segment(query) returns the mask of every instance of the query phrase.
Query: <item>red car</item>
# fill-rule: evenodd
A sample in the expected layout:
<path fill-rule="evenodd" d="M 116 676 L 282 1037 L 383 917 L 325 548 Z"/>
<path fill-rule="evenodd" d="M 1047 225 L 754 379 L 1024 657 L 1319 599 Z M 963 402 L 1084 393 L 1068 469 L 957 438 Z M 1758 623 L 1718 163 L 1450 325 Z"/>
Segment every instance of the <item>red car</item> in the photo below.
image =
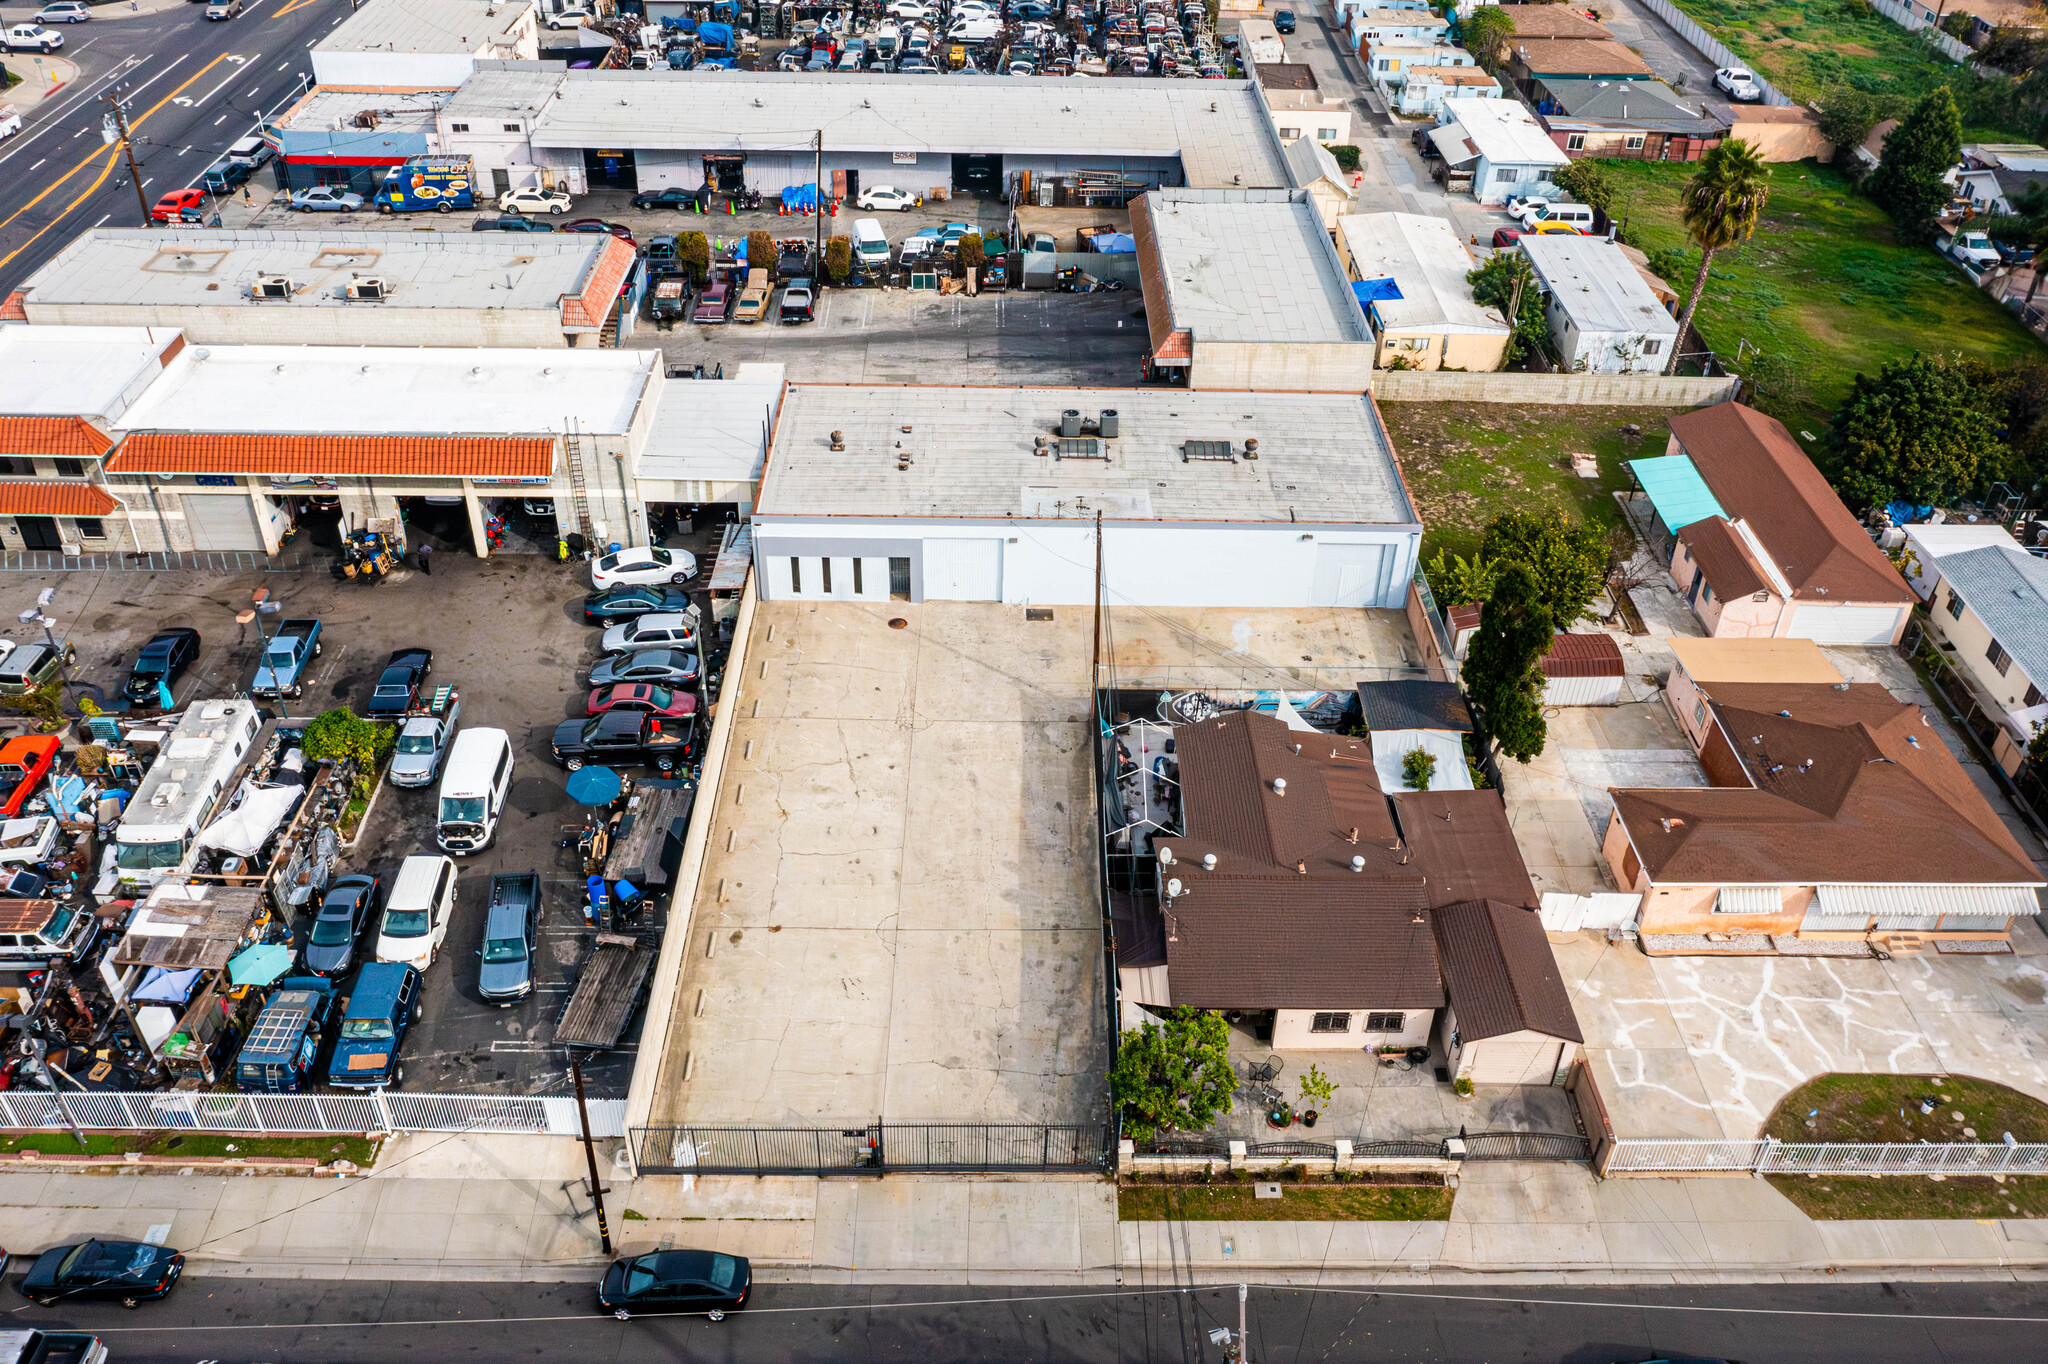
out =
<path fill-rule="evenodd" d="M 15 819 L 52 767 L 61 742 L 56 736 L 46 735 L 16 736 L 0 745 L 0 819 Z"/>
<path fill-rule="evenodd" d="M 619 683 L 597 688 L 590 693 L 585 714 L 594 716 L 612 711 L 645 713 L 664 717 L 679 718 L 693 716 L 697 709 L 697 698 L 693 695 L 646 683 Z"/>
<path fill-rule="evenodd" d="M 1523 234 L 1520 229 L 1503 227 L 1496 230 L 1493 235 L 1491 244 L 1494 249 L 1505 249 L 1513 246 Z"/>
<path fill-rule="evenodd" d="M 170 192 L 162 196 L 150 210 L 151 220 L 157 222 L 176 222 L 197 221 L 202 217 L 208 192 L 201 188 L 188 188 Z"/>

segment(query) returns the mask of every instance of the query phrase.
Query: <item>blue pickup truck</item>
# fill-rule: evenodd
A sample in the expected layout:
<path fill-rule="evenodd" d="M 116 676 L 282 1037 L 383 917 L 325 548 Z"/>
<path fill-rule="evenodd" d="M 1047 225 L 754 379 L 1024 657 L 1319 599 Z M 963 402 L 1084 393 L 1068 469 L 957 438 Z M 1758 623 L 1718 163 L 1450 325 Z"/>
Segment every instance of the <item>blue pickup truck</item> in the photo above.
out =
<path fill-rule="evenodd" d="M 372 962 L 360 968 L 347 999 L 329 1067 L 328 1084 L 343 1088 L 377 1088 L 403 1081 L 403 1069 L 396 1058 L 406 1032 L 420 1013 L 421 974 L 408 963 Z"/>
<path fill-rule="evenodd" d="M 298 697 L 303 690 L 303 676 L 312 659 L 321 654 L 321 621 L 316 618 L 286 618 L 267 641 L 250 689 L 252 695 L 262 697 Z"/>

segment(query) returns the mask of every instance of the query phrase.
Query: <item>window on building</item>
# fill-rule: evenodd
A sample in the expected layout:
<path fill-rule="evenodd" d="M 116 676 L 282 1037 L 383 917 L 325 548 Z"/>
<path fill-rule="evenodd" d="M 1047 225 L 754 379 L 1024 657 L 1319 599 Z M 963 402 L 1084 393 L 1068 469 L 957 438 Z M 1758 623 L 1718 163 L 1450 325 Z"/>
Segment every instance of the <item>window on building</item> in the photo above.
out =
<path fill-rule="evenodd" d="M 0 475 L 32 477 L 36 474 L 33 459 L 18 457 L 0 456 Z"/>
<path fill-rule="evenodd" d="M 889 590 L 891 599 L 909 601 L 911 593 L 911 578 L 910 561 L 908 557 L 892 557 L 888 560 Z"/>
<path fill-rule="evenodd" d="M 858 556 L 852 559 L 852 575 L 853 593 L 856 597 L 863 595 L 863 584 L 862 561 Z"/>
<path fill-rule="evenodd" d="M 503 125 L 503 131 L 515 133 L 522 131 L 521 125 L 517 123 L 507 123 Z"/>
<path fill-rule="evenodd" d="M 2030 683 L 2025 692 L 2022 704 L 2024 708 L 2032 708 L 2040 705 L 2048 699 L 2037 685 Z"/>
<path fill-rule="evenodd" d="M 1706 581 L 1702 577 L 1701 584 L 1700 599 L 1703 603 L 1712 601 L 1713 596 L 1713 590 L 1710 583 Z"/>
<path fill-rule="evenodd" d="M 802 589 L 801 580 L 800 558 L 791 557 L 789 561 L 790 571 L 790 579 L 792 594 L 801 593 Z"/>
<path fill-rule="evenodd" d="M 102 540 L 106 538 L 103 519 L 95 518 L 78 518 L 74 521 L 81 539 Z"/>
<path fill-rule="evenodd" d="M 1364 1031 L 1378 1033 L 1399 1033 L 1405 1030 L 1405 1014 L 1400 1012 L 1369 1012 L 1367 1017 Z"/>
<path fill-rule="evenodd" d="M 1753 594 L 1752 598 L 1753 602 L 1760 603 L 1764 603 L 1768 602 L 1770 595 L 1768 591 L 1760 591 Z"/>
<path fill-rule="evenodd" d="M 450 124 L 450 132 L 465 133 L 470 131 L 468 123 L 457 122 Z"/>
<path fill-rule="evenodd" d="M 1575 133 L 1567 136 L 1566 148 L 1567 152 L 1584 150 L 1585 145 L 1585 134 Z"/>
<path fill-rule="evenodd" d="M 1300 137 L 1300 131 L 1298 128 L 1286 127 L 1279 127 L 1279 135 L 1284 139 L 1294 139 Z"/>
<path fill-rule="evenodd" d="M 832 593 L 831 557 L 822 557 L 821 562 L 821 591 L 828 595 Z"/>
<path fill-rule="evenodd" d="M 1319 141 L 1326 142 L 1333 142 L 1339 134 L 1335 127 L 1318 128 L 1317 136 Z"/>
<path fill-rule="evenodd" d="M 1497 168 L 1494 177 L 1495 183 L 1514 183 L 1519 181 L 1519 168 L 1507 167 L 1509 168 Z"/>
<path fill-rule="evenodd" d="M 1351 1016 L 1350 1012 L 1318 1012 L 1313 1015 L 1310 1030 L 1312 1034 L 1340 1034 L 1349 1032 Z"/>
<path fill-rule="evenodd" d="M 2006 675 L 2010 667 L 2011 661 L 2010 656 L 2000 643 L 1994 638 L 1989 647 L 1986 656 L 1996 671 L 2002 676 Z"/>
<path fill-rule="evenodd" d="M 1703 697 L 1695 702 L 1694 717 L 1695 723 L 1704 726 L 1707 710 Z"/>
<path fill-rule="evenodd" d="M 1947 611 L 1952 619 L 1961 619 L 1965 606 L 1963 599 L 1951 588 L 1948 594 L 1947 603 Z"/>
<path fill-rule="evenodd" d="M 1646 356 L 1659 354 L 1661 350 L 1661 338 L 1645 338 L 1642 347 L 1642 354 Z"/>
<path fill-rule="evenodd" d="M 1633 135 L 1625 138 L 1624 145 L 1625 150 L 1641 150 L 1645 145 L 1645 137 L 1641 135 Z"/>
<path fill-rule="evenodd" d="M 85 460 L 70 458 L 54 458 L 52 462 L 55 475 L 59 477 L 74 478 L 82 478 L 87 476 L 87 466 Z"/>

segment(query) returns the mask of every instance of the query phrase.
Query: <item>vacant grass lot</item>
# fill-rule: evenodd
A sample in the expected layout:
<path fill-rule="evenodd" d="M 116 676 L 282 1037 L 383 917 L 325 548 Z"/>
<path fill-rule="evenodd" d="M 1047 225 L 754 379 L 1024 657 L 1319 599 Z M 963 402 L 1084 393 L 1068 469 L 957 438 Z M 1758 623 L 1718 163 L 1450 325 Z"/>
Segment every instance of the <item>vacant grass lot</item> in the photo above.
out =
<path fill-rule="evenodd" d="M 1915 98 L 1945 83 L 1960 94 L 1979 79 L 1872 9 L 1840 0 L 1673 0 L 1674 4 L 1751 63 L 1759 74 L 1803 104 L 1822 99 L 1831 86 L 1846 85 L 1876 93 Z M 2025 128 L 1965 127 L 1965 140 L 2033 140 L 2033 133 Z"/>
<path fill-rule="evenodd" d="M 1564 406 L 1534 407 L 1489 404 L 1387 403 L 1380 408 L 1425 529 L 1423 550 L 1425 562 L 1441 549 L 1468 557 L 1476 552 L 1486 520 L 1505 510 L 1562 507 L 1573 520 L 1589 520 L 1604 527 L 1621 523 L 1612 492 L 1631 486 L 1624 460 L 1664 454 L 1669 435 L 1666 422 L 1673 409 Z M 1601 476 L 1596 480 L 1579 478 L 1570 470 L 1569 455 L 1576 451 L 1596 454 Z M 1640 439 L 1625 439 L 1620 428 L 1633 423 L 1641 429 Z"/>
<path fill-rule="evenodd" d="M 1250 1184 L 1211 1186 L 1163 1185 L 1126 1186 L 1119 1189 L 1119 1218 L 1125 1221 L 1353 1221 L 1425 1221 L 1449 1219 L 1455 1191 L 1440 1187 L 1413 1185 L 1364 1185 L 1284 1183 L 1280 1199 L 1259 1199 Z"/>
<path fill-rule="evenodd" d="M 1845 396 L 1856 372 L 1874 372 L 1886 359 L 1916 350 L 1976 356 L 2001 367 L 2041 353 L 2040 343 L 1932 249 L 1899 244 L 1888 219 L 1838 172 L 1806 161 L 1773 166 L 1766 217 L 1748 245 L 1718 254 L 1695 322 L 1706 341 L 1740 373 L 1736 354 L 1742 341 L 1786 363 L 1797 382 L 1788 395 L 1769 405 L 1790 425 L 1818 431 Z M 1684 295 L 1699 262 L 1679 222 L 1678 204 L 1691 168 L 1680 164 L 1605 161 L 1629 240 L 1647 252 L 1684 247 L 1689 264 L 1669 282 Z"/>

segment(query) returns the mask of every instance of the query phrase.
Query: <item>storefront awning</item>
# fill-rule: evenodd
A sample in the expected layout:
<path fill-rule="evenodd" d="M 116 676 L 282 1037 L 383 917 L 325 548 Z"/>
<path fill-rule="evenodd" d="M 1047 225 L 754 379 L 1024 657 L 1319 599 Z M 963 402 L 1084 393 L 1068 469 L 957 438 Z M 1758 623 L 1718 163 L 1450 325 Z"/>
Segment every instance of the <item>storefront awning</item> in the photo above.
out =
<path fill-rule="evenodd" d="M 103 489 L 95 484 L 81 482 L 21 481 L 0 480 L 0 515 L 66 516 L 96 518 L 110 516 L 120 505 Z"/>
<path fill-rule="evenodd" d="M 1730 519 L 1687 456 L 1677 455 L 1629 461 L 1630 467 L 1668 530 L 1674 533 L 1695 522 L 1716 517 Z"/>
<path fill-rule="evenodd" d="M 114 473 L 310 475 L 440 478 L 484 477 L 541 478 L 552 476 L 555 441 L 550 437 L 462 437 L 138 433 L 127 438 L 106 465 Z"/>
<path fill-rule="evenodd" d="M 1893 885 L 1819 885 L 1816 908 L 1820 915 L 1830 918 L 1960 915 L 2002 917 L 2038 915 L 2040 908 L 2035 888 L 2015 885 Z"/>

